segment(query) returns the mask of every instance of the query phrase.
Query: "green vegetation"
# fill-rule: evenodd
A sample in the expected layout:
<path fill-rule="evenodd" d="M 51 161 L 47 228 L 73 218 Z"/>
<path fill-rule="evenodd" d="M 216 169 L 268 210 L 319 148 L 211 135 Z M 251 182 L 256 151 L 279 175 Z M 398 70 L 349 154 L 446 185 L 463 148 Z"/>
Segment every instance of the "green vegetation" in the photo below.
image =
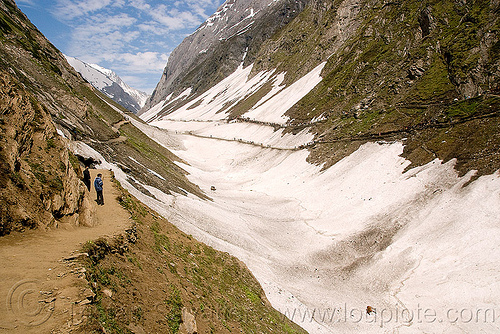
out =
<path fill-rule="evenodd" d="M 138 268 L 141 270 L 142 270 L 142 266 L 141 265 L 135 256 L 133 256 L 127 255 L 127 260 L 132 263 Z"/>
<path fill-rule="evenodd" d="M 47 176 L 48 172 L 45 171 L 45 169 L 41 163 L 39 163 L 31 162 L 30 164 L 31 170 L 36 178 L 43 184 L 46 184 L 47 182 Z"/>
<path fill-rule="evenodd" d="M 105 308 L 99 300 L 96 304 L 97 311 L 99 322 L 107 332 L 115 334 L 123 334 L 121 333 L 128 334 L 133 332 L 123 327 L 122 324 L 119 324 L 116 319 L 116 309 L 112 308 Z"/>
<path fill-rule="evenodd" d="M 26 187 L 26 183 L 25 182 L 22 178 L 19 172 L 15 171 L 9 175 L 12 181 L 15 185 L 21 189 L 23 189 Z"/>
<path fill-rule="evenodd" d="M 471 99 L 452 104 L 445 112 L 447 117 L 450 119 L 464 118 L 472 116 L 477 112 L 482 103 L 479 99 Z"/>
<path fill-rule="evenodd" d="M 69 161 L 76 175 L 78 175 L 81 173 L 80 168 L 80 164 L 78 158 L 70 151 L 68 151 L 69 155 Z"/>
<path fill-rule="evenodd" d="M 54 138 L 48 138 L 46 142 L 46 149 L 47 151 L 51 149 L 56 147 L 56 145 L 54 141 Z"/>
<path fill-rule="evenodd" d="M 419 101 L 431 101 L 446 98 L 446 96 L 454 95 L 455 88 L 449 80 L 447 68 L 443 61 L 437 56 L 435 56 L 430 67 L 422 77 L 416 83 L 414 90 L 410 91 L 410 96 Z"/>
<path fill-rule="evenodd" d="M 56 192 L 60 192 L 64 189 L 64 185 L 62 180 L 61 177 L 60 177 L 56 175 L 50 180 L 49 185 L 52 191 Z"/>
<path fill-rule="evenodd" d="M 87 100 L 91 103 L 93 110 L 95 110 L 96 114 L 108 124 L 113 124 L 118 122 L 124 120 L 124 117 L 118 112 L 111 107 L 103 100 L 112 101 L 106 97 L 96 89 L 92 88 L 87 85 L 82 84 L 75 87 L 74 93 L 83 100 Z"/>
<path fill-rule="evenodd" d="M 166 316 L 169 327 L 171 333 L 177 333 L 179 329 L 180 325 L 182 321 L 182 308 L 183 306 L 180 292 L 175 285 L 171 285 L 171 293 L 169 297 L 166 301 L 166 304 L 169 310 Z"/>
<path fill-rule="evenodd" d="M 258 102 L 267 94 L 271 91 L 272 87 L 272 83 L 268 81 L 263 87 L 253 94 L 239 102 L 233 107 L 229 111 L 229 119 L 234 119 L 239 117 L 246 112 Z"/>

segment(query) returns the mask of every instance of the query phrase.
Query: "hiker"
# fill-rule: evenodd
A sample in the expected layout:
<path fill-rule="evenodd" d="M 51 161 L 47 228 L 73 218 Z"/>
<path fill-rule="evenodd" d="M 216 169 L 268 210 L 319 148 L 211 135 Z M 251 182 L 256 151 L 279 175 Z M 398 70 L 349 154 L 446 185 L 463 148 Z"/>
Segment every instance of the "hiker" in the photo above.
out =
<path fill-rule="evenodd" d="M 100 205 L 104 205 L 103 192 L 103 187 L 102 174 L 99 173 L 95 179 L 94 182 L 94 187 L 96 191 L 97 195 L 97 204 Z"/>
<path fill-rule="evenodd" d="M 88 190 L 89 192 L 91 188 L 91 178 L 90 174 L 89 169 L 87 166 L 83 172 L 83 181 L 86 186 Z"/>

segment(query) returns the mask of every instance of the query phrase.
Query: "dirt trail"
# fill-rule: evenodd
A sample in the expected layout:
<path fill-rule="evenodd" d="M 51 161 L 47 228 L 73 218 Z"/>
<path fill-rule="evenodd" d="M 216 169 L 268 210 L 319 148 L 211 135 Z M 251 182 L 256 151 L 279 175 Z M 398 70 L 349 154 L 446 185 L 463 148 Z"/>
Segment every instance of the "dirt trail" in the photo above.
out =
<path fill-rule="evenodd" d="M 62 260 L 78 252 L 81 247 L 86 241 L 96 239 L 101 236 L 112 235 L 122 232 L 131 225 L 129 213 L 118 204 L 116 198 L 119 194 L 111 179 L 111 173 L 106 170 L 91 170 L 92 181 L 99 171 L 103 174 L 105 206 L 99 206 L 93 201 L 96 208 L 97 225 L 93 227 L 67 227 L 46 231 L 35 230 L 22 233 L 16 233 L 0 238 L 0 333 L 69 333 L 81 323 L 84 306 L 88 302 L 87 297 L 92 295 L 84 279 L 84 269 L 74 262 Z M 92 186 L 91 198 L 96 199 L 96 193 Z"/>

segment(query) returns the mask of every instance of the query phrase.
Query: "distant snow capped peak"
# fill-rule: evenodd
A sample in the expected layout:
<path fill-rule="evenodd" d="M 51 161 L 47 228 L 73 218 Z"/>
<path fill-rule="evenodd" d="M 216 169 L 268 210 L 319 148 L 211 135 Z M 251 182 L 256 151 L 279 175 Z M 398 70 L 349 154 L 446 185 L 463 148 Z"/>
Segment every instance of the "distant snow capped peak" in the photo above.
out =
<path fill-rule="evenodd" d="M 128 85 L 114 72 L 96 64 L 90 64 L 82 61 L 76 58 L 65 55 L 68 62 L 75 70 L 81 74 L 83 78 L 89 82 L 93 86 L 124 107 L 132 112 L 137 113 L 144 105 L 149 96 L 148 94 L 133 88 Z"/>
<path fill-rule="evenodd" d="M 102 67 L 97 64 L 88 63 L 87 65 L 95 69 L 108 76 L 113 76 L 113 75 L 117 76 L 116 73 L 109 69 Z M 68 56 L 65 57 L 68 58 Z"/>

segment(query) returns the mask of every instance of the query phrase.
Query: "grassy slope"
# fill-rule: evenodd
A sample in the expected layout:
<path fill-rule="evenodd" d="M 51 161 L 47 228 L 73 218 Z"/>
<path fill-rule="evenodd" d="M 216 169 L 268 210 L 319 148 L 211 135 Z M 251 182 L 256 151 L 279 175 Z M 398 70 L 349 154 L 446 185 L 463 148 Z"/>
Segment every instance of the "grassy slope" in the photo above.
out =
<path fill-rule="evenodd" d="M 500 157 L 496 151 L 500 145 L 499 130 L 499 26 L 499 7 L 490 1 L 475 1 L 464 4 L 454 1 L 416 1 L 388 2 L 373 0 L 361 0 L 358 6 L 359 12 L 353 14 L 354 20 L 344 27 L 345 41 L 341 43 L 338 29 L 341 1 L 326 3 L 315 1 L 290 24 L 265 43 L 257 60 L 254 72 L 271 67 L 287 73 L 286 81 L 290 83 L 302 76 L 322 61 L 329 59 L 322 73 L 323 80 L 316 88 L 289 111 L 288 115 L 293 119 L 288 130 L 299 131 L 314 118 L 321 116 L 327 119 L 312 125 L 312 132 L 316 133 L 315 144 L 311 149 L 310 161 L 330 166 L 355 150 L 366 141 L 381 140 L 408 139 L 404 155 L 412 160 L 414 164 L 423 164 L 437 157 L 444 160 L 458 158 L 457 168 L 461 172 L 477 168 L 480 174 L 493 172 L 500 167 Z"/>
<path fill-rule="evenodd" d="M 232 332 L 255 333 L 304 333 L 302 329 L 289 321 L 269 305 L 261 288 L 256 280 L 242 263 L 228 254 L 216 251 L 181 232 L 167 221 L 148 209 L 120 187 L 122 194 L 119 199 L 122 206 L 128 210 L 134 219 L 137 233 L 131 233 L 121 238 L 110 240 L 101 239 L 87 244 L 84 249 L 90 256 L 85 261 L 87 276 L 96 294 L 96 300 L 90 307 L 89 322 L 83 329 L 84 333 L 99 332 L 103 326 L 107 333 L 131 333 L 130 329 L 139 326 L 146 332 L 177 333 L 181 322 L 182 308 L 187 308 L 195 317 L 199 333 L 228 333 Z M 113 292 L 111 297 L 105 294 L 105 289 Z"/>

